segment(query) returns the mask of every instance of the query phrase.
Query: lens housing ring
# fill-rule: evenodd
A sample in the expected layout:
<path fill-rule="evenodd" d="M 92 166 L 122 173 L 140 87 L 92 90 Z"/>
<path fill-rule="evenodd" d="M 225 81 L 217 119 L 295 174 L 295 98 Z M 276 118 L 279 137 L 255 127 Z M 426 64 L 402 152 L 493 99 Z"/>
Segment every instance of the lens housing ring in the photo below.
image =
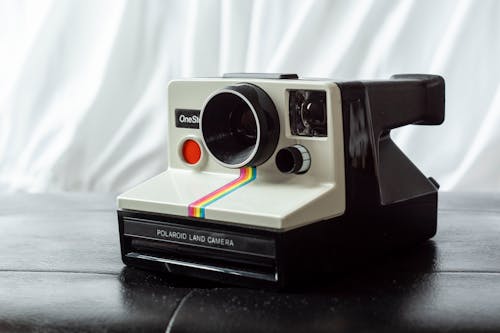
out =
<path fill-rule="evenodd" d="M 209 154 L 220 164 L 229 168 L 240 168 L 246 166 L 257 166 L 262 164 L 270 158 L 275 150 L 279 139 L 280 127 L 279 118 L 274 103 L 264 90 L 254 85 L 247 83 L 242 83 L 226 87 L 211 94 L 207 99 L 200 113 L 200 127 L 204 145 Z"/>

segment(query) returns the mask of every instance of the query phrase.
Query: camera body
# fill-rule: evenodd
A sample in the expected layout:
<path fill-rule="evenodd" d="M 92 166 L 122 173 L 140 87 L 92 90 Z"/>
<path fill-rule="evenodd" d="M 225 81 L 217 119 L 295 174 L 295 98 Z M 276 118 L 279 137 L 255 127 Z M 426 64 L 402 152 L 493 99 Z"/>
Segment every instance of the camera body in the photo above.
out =
<path fill-rule="evenodd" d="M 325 79 L 299 79 L 295 74 L 229 74 L 221 77 L 171 81 L 168 88 L 168 167 L 166 171 L 126 192 L 118 197 L 118 214 L 122 259 L 127 265 L 239 284 L 283 286 L 321 274 L 338 271 L 371 259 L 373 255 L 428 239 L 435 234 L 437 217 L 437 182 L 425 177 L 390 140 L 390 129 L 409 124 L 440 124 L 444 119 L 444 80 L 437 75 L 397 75 L 386 81 L 363 81 L 341 82 Z"/>

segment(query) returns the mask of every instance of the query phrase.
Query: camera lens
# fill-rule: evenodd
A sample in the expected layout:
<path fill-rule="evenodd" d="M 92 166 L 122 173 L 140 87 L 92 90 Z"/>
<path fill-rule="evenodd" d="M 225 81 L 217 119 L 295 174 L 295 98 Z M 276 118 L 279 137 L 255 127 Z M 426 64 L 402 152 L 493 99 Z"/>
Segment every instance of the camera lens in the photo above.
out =
<path fill-rule="evenodd" d="M 251 146 L 255 145 L 257 138 L 257 125 L 254 118 L 252 111 L 245 105 L 240 106 L 235 108 L 229 115 L 230 129 L 231 135 L 235 137 L 236 140 L 238 140 L 240 144 L 245 145 Z"/>
<path fill-rule="evenodd" d="M 201 111 L 200 120 L 204 143 L 209 153 L 221 164 L 227 167 L 234 168 L 246 166 L 256 166 L 265 162 L 273 153 L 276 147 L 279 136 L 279 120 L 277 112 L 271 99 L 262 89 L 253 85 L 244 83 L 238 85 L 227 87 L 210 96 Z"/>
<path fill-rule="evenodd" d="M 319 137 L 327 135 L 327 121 L 326 98 L 326 94 L 324 91 L 306 90 L 295 90 L 290 92 L 289 104 L 290 126 L 292 134 L 302 136 L 317 136 Z"/>

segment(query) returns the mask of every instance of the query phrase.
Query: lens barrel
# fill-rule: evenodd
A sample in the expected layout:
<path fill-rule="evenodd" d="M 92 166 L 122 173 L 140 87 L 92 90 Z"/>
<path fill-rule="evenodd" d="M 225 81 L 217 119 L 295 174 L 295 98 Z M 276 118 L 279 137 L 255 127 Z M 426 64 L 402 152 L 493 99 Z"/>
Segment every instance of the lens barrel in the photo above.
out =
<path fill-rule="evenodd" d="M 221 165 L 231 168 L 239 168 L 245 166 L 257 166 L 269 159 L 274 152 L 278 142 L 280 130 L 279 118 L 274 104 L 265 91 L 254 85 L 246 83 L 242 83 L 233 86 L 229 86 L 216 92 L 209 97 L 201 111 L 200 118 L 201 129 L 205 146 L 208 151 Z"/>

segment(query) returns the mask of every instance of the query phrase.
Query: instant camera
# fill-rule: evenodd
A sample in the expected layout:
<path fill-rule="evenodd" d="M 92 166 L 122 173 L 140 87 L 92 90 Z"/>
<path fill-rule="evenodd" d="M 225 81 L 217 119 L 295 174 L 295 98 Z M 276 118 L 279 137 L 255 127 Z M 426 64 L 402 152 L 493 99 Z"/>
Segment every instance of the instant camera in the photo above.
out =
<path fill-rule="evenodd" d="M 301 79 L 295 74 L 227 74 L 220 78 L 200 78 L 172 81 L 168 87 L 168 167 L 164 172 L 118 196 L 118 216 L 122 259 L 125 265 L 235 284 L 286 286 L 293 283 L 357 267 L 384 253 L 413 245 L 433 237 L 436 233 L 438 185 L 434 180 L 423 175 L 390 138 L 391 129 L 411 124 L 438 125 L 444 121 L 445 84 L 442 77 L 433 75 L 394 75 L 389 80 L 339 82 L 327 79 Z"/>

